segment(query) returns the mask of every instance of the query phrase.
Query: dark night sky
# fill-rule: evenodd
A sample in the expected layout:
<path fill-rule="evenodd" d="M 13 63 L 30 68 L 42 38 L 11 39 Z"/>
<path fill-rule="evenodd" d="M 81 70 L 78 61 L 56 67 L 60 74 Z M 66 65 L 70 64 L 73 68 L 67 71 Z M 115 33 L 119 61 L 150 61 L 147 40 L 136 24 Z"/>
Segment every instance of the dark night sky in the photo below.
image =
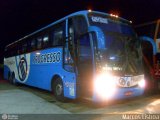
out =
<path fill-rule="evenodd" d="M 117 13 L 122 17 L 133 21 L 133 24 L 137 24 L 142 23 L 147 21 L 151 21 L 160 18 L 160 0 L 0 0 L 0 39 L 1 51 L 3 50 L 3 46 L 20 38 L 38 29 L 47 25 L 52 22 L 61 18 L 71 13 L 81 10 L 90 9 L 110 13 L 112 12 Z"/>

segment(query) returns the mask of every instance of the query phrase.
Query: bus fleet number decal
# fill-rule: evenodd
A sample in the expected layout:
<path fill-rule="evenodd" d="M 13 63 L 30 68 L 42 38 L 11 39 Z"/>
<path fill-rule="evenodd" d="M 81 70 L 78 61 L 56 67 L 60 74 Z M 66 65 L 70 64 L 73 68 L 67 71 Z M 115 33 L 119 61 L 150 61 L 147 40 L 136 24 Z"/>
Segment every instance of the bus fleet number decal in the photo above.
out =
<path fill-rule="evenodd" d="M 43 54 L 35 55 L 33 61 L 34 64 L 49 63 L 53 63 L 60 62 L 60 52 L 51 52 L 53 53 L 49 53 Z"/>

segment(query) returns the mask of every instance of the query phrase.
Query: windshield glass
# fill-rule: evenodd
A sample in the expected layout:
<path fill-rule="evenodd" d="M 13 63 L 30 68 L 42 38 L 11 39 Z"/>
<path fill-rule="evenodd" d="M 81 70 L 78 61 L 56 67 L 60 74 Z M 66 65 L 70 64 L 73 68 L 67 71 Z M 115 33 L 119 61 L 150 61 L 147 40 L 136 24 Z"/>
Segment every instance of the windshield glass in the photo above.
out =
<path fill-rule="evenodd" d="M 101 28 L 102 31 L 104 35 L 104 41 L 98 42 L 99 38 L 97 38 L 97 46 L 104 46 L 98 48 L 97 53 L 100 64 L 100 66 L 104 69 L 108 71 L 114 71 L 113 74 L 124 75 L 138 75 L 142 74 L 142 56 L 140 42 L 136 37 L 135 33 L 130 25 L 125 22 L 119 20 L 115 21 L 110 19 L 103 15 L 103 16 L 98 15 L 100 16 L 95 15 L 91 14 L 93 15 L 89 15 L 90 25 L 96 26 L 100 28 Z"/>
<path fill-rule="evenodd" d="M 101 63 L 101 64 L 104 68 L 105 69 L 109 71 L 116 71 L 114 72 L 115 74 L 136 75 L 141 74 L 142 70 L 142 57 L 140 44 L 138 40 L 139 39 L 137 39 L 133 37 L 129 37 L 123 36 L 119 34 L 113 33 L 106 33 L 106 48 L 104 49 L 98 49 L 98 53 L 99 59 Z"/>

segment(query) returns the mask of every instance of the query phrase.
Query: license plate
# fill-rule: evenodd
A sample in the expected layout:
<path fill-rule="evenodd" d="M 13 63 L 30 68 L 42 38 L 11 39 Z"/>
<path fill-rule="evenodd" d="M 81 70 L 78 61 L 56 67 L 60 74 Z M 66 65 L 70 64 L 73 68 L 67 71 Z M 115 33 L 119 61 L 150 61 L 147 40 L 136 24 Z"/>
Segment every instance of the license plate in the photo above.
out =
<path fill-rule="evenodd" d="M 127 96 L 130 96 L 134 93 L 130 91 L 129 91 L 124 93 L 126 97 Z"/>

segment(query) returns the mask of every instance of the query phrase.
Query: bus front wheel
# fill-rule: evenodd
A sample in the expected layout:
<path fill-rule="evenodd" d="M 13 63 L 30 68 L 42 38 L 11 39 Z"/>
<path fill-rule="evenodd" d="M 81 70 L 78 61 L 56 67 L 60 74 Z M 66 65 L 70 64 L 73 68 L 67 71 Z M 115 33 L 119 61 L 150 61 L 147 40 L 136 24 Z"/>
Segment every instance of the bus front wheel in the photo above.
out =
<path fill-rule="evenodd" d="M 60 101 L 65 102 L 66 98 L 64 97 L 64 93 L 63 84 L 61 78 L 56 78 L 54 82 L 53 88 L 54 92 L 55 98 Z"/>

